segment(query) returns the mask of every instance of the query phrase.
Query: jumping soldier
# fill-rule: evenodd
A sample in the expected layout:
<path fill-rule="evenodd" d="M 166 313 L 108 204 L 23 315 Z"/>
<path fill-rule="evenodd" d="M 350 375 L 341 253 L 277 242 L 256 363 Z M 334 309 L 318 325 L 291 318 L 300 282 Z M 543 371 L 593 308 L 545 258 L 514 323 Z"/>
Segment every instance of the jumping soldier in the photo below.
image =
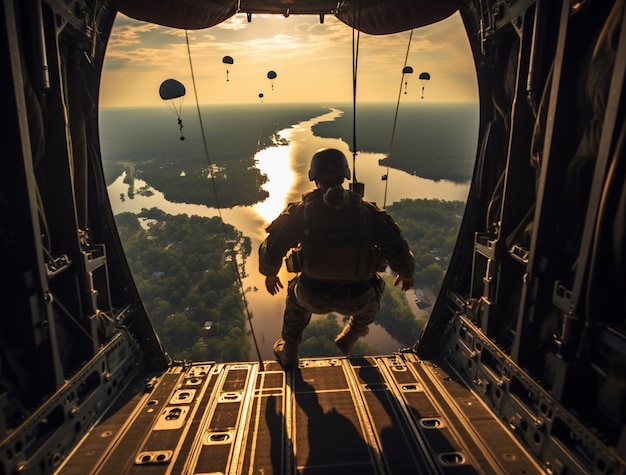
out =
<path fill-rule="evenodd" d="M 342 183 L 351 176 L 346 157 L 341 151 L 328 148 L 318 150 L 312 158 L 308 175 L 310 181 L 315 181 L 317 189 L 304 195 L 301 201 L 291 204 L 265 229 L 269 234 L 259 248 L 259 268 L 265 279 L 266 290 L 273 296 L 284 286 L 277 275 L 285 256 L 288 271 L 299 273 L 288 285 L 281 338 L 274 343 L 274 353 L 283 367 L 288 368 L 298 364 L 298 345 L 313 313 L 324 314 L 334 311 L 350 317 L 342 332 L 335 338 L 335 343 L 342 353 L 349 354 L 359 337 L 366 335 L 379 310 L 385 284 L 377 272 L 385 269 L 388 264 L 397 275 L 394 285 L 400 284 L 403 292 L 413 287 L 414 258 L 399 228 L 390 216 L 374 204 L 363 200 L 359 194 L 343 188 Z"/>

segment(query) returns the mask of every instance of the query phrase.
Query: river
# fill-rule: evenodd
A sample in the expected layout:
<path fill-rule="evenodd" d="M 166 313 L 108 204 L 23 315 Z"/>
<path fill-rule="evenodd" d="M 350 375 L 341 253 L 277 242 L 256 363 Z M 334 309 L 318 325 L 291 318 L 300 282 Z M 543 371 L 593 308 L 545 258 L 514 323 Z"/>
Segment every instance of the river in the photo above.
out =
<path fill-rule="evenodd" d="M 123 183 L 123 175 L 108 187 L 109 195 L 114 214 L 125 212 L 139 213 L 142 208 L 158 208 L 169 214 L 184 214 L 211 217 L 221 215 L 225 222 L 234 226 L 252 240 L 253 253 L 247 261 L 243 288 L 253 288 L 245 294 L 262 359 L 273 359 L 272 346 L 280 334 L 286 289 L 274 296 L 269 295 L 264 288 L 264 277 L 258 273 L 258 256 L 256 252 L 260 243 L 266 236 L 265 227 L 280 213 L 287 203 L 299 200 L 302 194 L 315 188 L 307 177 L 310 158 L 317 149 L 324 147 L 332 147 L 342 150 L 350 160 L 352 156 L 347 143 L 341 140 L 318 137 L 313 134 L 312 127 L 319 122 L 335 120 L 342 112 L 334 109 L 329 112 L 286 128 L 277 134 L 280 138 L 288 141 L 289 145 L 279 145 L 259 151 L 255 156 L 258 168 L 269 178 L 264 187 L 270 194 L 265 201 L 249 206 L 241 206 L 219 210 L 202 205 L 168 202 L 158 190 L 152 189 L 152 196 L 135 195 L 133 199 L 121 199 L 120 195 L 126 195 L 129 186 Z M 372 153 L 358 153 L 356 161 L 358 181 L 365 183 L 365 200 L 388 205 L 405 198 L 415 199 L 419 198 L 466 201 L 470 184 L 459 184 L 443 180 L 437 181 L 424 179 L 398 170 L 382 167 L 377 163 L 384 155 Z M 382 355 L 390 353 L 405 345 L 392 338 L 379 325 L 372 325 L 366 340 L 377 348 Z M 283 266 L 279 275 L 285 286 L 290 277 Z M 147 184 L 140 180 L 135 180 L 135 190 Z M 250 360 L 257 360 L 256 352 L 253 347 Z M 382 181 L 381 177 L 388 173 L 388 182 Z"/>

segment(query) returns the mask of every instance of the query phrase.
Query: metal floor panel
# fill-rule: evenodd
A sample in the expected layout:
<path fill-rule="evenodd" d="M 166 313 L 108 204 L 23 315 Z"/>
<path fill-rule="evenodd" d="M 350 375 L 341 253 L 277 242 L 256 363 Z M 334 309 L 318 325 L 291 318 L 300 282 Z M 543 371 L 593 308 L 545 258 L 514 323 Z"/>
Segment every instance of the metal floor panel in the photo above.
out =
<path fill-rule="evenodd" d="M 300 367 L 286 372 L 274 361 L 265 361 L 262 369 L 258 363 L 196 364 L 186 367 L 171 367 L 162 375 L 145 375 L 124 391 L 116 404 L 58 470 L 58 474 L 183 474 L 196 475 L 219 474 L 412 474 L 421 473 L 460 474 L 523 474 L 542 473 L 533 460 L 511 436 L 507 428 L 490 413 L 487 407 L 440 363 L 420 361 L 412 353 L 365 358 L 321 358 L 301 360 Z"/>

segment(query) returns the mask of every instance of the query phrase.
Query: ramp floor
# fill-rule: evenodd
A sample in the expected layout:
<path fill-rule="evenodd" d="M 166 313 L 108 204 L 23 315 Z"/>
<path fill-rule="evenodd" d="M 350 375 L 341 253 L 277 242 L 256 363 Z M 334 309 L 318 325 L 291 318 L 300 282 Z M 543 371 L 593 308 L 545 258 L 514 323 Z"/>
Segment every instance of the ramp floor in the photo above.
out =
<path fill-rule="evenodd" d="M 342 474 L 524 474 L 543 473 L 526 450 L 517 443 L 503 423 L 495 418 L 486 406 L 441 362 L 419 360 L 412 352 L 392 355 L 361 358 L 321 358 L 301 360 L 298 368 L 285 371 L 274 361 L 224 364 L 210 363 L 170 367 L 163 375 L 144 374 L 121 393 L 117 402 L 61 466 L 57 473 L 83 475 L 87 473 L 116 474 L 264 474 Z"/>

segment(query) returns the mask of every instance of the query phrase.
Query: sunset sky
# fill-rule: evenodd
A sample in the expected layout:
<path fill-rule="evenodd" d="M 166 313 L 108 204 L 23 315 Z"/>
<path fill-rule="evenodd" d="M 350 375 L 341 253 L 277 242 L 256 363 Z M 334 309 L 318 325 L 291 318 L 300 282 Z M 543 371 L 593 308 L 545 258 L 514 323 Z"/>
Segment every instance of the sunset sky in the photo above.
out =
<path fill-rule="evenodd" d="M 352 101 L 353 30 L 330 15 L 321 25 L 317 16 L 294 15 L 287 17 L 256 14 L 248 24 L 245 14 L 239 14 L 212 29 L 188 31 L 188 36 L 199 104 L 260 102 L 259 93 L 263 93 L 263 103 L 302 102 L 335 103 Z M 408 83 L 406 96 L 402 72 L 411 32 L 382 36 L 360 34 L 357 71 L 357 102 L 396 102 L 400 93 L 401 101 L 458 102 L 477 102 L 477 86 L 469 44 L 459 15 L 455 14 L 444 21 L 413 31 L 407 63 L 415 72 L 403 76 Z M 163 104 L 158 92 L 161 82 L 170 77 L 182 82 L 186 88 L 185 104 L 196 103 L 185 31 L 152 25 L 118 15 L 107 49 L 100 95 L 101 107 L 159 106 Z M 424 71 L 430 74 L 431 80 L 425 83 L 425 99 L 421 99 L 422 82 L 417 77 Z M 227 54 L 234 59 L 234 65 L 225 65 L 221 60 Z M 266 75 L 271 69 L 278 74 L 272 85 Z"/>

